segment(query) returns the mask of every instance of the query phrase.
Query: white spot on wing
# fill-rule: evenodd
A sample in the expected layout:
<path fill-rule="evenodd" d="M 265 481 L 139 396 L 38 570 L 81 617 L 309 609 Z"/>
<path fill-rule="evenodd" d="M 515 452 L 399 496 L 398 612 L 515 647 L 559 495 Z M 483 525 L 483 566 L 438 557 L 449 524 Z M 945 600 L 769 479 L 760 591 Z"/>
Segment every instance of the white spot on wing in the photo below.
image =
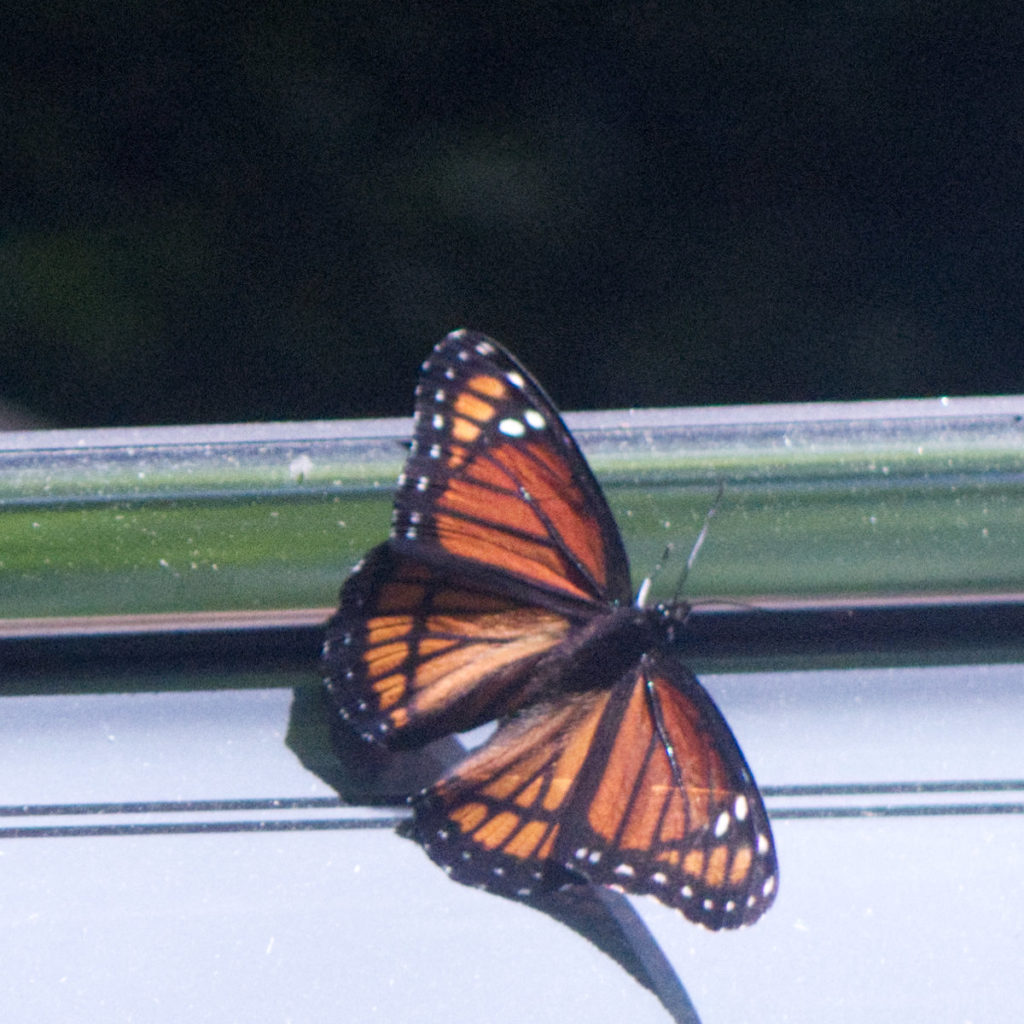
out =
<path fill-rule="evenodd" d="M 541 430 L 546 428 L 547 424 L 545 419 L 540 412 L 535 409 L 531 408 L 524 413 L 524 418 L 530 427 L 536 430 Z"/>
<path fill-rule="evenodd" d="M 513 418 L 506 418 L 499 421 L 498 428 L 501 433 L 507 436 L 517 438 L 525 435 L 526 429 L 522 422 Z"/>
<path fill-rule="evenodd" d="M 749 808 L 746 798 L 743 794 L 739 794 L 734 803 L 734 813 L 737 820 L 741 822 L 746 820 Z"/>
<path fill-rule="evenodd" d="M 719 815 L 716 821 L 714 831 L 715 837 L 720 838 L 724 836 L 729 828 L 730 820 L 730 816 L 727 811 L 722 811 Z"/>

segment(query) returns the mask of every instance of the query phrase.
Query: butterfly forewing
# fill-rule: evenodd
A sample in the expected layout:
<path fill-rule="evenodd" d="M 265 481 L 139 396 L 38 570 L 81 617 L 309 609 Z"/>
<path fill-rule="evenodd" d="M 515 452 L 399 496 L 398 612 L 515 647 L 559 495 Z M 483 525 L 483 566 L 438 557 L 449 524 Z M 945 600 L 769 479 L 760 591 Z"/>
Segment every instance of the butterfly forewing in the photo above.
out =
<path fill-rule="evenodd" d="M 517 702 L 535 659 L 563 639 L 571 624 L 560 614 L 495 593 L 488 593 L 450 573 L 442 574 L 429 565 L 396 553 L 386 544 L 371 552 L 343 587 L 339 611 L 329 624 L 323 657 L 328 671 L 327 692 L 341 716 L 365 738 L 397 747 L 418 745 L 453 732 L 462 731 L 507 713 Z"/>
<path fill-rule="evenodd" d="M 553 405 L 533 378 L 500 346 L 481 335 L 459 331 L 442 340 L 424 365 L 417 393 L 414 438 L 396 498 L 392 534 L 394 545 L 419 557 L 487 572 L 501 591 L 517 590 L 535 602 L 625 602 L 630 596 L 628 564 L 622 542 L 600 488 Z"/>

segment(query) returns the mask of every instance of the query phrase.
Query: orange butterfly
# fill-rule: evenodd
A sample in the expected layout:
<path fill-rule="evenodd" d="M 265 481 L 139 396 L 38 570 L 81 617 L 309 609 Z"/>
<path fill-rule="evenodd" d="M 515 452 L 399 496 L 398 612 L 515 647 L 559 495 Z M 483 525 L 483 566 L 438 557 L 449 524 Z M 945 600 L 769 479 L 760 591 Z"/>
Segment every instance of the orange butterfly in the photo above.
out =
<path fill-rule="evenodd" d="M 423 366 L 416 397 L 414 437 L 396 496 L 390 537 L 357 566 L 341 591 L 340 609 L 330 621 L 324 648 L 327 696 L 337 712 L 364 740 L 394 749 L 411 747 L 497 719 L 500 725 L 491 738 L 413 800 L 414 816 L 406 830 L 454 879 L 514 898 L 585 881 L 654 896 L 707 928 L 732 928 L 757 920 L 775 898 L 778 868 L 769 822 L 754 779 L 724 718 L 696 678 L 670 654 L 673 636 L 689 609 L 681 603 L 646 608 L 632 604 L 628 563 L 622 540 L 597 481 L 546 393 L 512 355 L 482 334 L 456 330 L 440 343 Z"/>

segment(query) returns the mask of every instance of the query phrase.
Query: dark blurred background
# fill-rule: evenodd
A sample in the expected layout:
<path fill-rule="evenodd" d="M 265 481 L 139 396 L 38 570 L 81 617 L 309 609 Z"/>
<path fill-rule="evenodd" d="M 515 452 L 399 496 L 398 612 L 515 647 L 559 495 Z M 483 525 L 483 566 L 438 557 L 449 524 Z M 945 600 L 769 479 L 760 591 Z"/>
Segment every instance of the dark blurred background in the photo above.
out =
<path fill-rule="evenodd" d="M 148 424 L 409 414 L 416 369 L 434 341 L 456 325 L 482 329 L 514 348 L 565 408 L 842 399 L 1024 391 L 1024 19 L 1017 4 L 900 2 L 817 4 L 731 0 L 681 5 L 672 2 L 419 4 L 373 2 L 200 4 L 44 1 L 0 13 L 4 158 L 0 167 L 0 397 L 57 426 Z"/>

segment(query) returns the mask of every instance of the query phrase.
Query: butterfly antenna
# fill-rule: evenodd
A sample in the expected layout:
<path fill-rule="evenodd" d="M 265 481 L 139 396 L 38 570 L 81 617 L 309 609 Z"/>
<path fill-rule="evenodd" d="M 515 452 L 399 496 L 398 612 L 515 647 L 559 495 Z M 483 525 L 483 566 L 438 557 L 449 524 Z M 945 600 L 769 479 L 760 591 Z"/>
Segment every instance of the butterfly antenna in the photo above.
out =
<path fill-rule="evenodd" d="M 679 578 L 674 596 L 675 601 L 679 600 L 693 566 L 709 532 L 711 520 L 717 512 L 724 493 L 724 482 L 720 480 L 715 498 L 705 515 L 702 526 L 695 540 Z"/>
<path fill-rule="evenodd" d="M 659 575 L 668 559 L 674 550 L 674 543 L 669 541 L 660 559 L 655 565 L 649 575 L 643 579 L 637 593 L 636 604 L 637 608 L 642 608 L 646 606 L 646 601 L 652 586 L 654 579 Z"/>

